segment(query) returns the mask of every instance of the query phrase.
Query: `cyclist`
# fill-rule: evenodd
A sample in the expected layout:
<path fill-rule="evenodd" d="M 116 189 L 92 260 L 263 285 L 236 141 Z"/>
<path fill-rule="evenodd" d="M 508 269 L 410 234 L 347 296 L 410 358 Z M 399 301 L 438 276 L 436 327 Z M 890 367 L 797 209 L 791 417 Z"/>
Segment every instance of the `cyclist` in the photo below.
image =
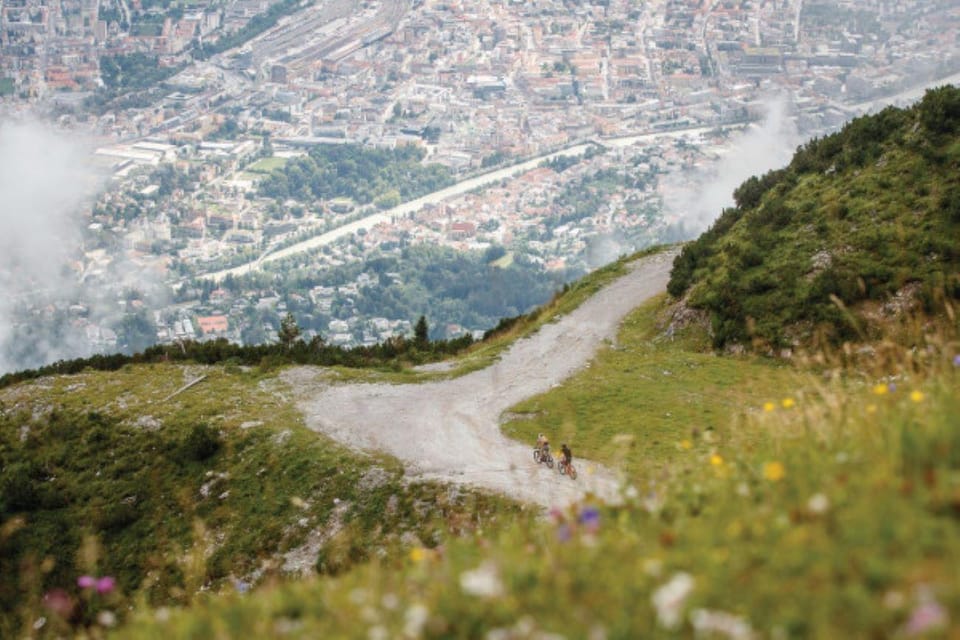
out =
<path fill-rule="evenodd" d="M 546 436 L 542 433 L 538 434 L 536 447 L 544 456 L 549 454 L 549 442 Z"/>
<path fill-rule="evenodd" d="M 570 449 L 565 442 L 561 446 L 561 450 L 563 457 L 561 464 L 569 469 L 572 462 L 572 453 Z"/>

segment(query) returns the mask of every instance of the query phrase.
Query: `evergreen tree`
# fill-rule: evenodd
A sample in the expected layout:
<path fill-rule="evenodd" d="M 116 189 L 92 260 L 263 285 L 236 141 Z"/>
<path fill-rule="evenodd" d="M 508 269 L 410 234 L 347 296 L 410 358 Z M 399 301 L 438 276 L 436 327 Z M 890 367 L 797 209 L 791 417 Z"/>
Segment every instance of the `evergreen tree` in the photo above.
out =
<path fill-rule="evenodd" d="M 278 337 L 281 343 L 285 348 L 289 349 L 298 338 L 300 334 L 300 329 L 292 313 L 288 313 L 281 321 L 280 329 L 278 333 Z"/>
<path fill-rule="evenodd" d="M 417 347 L 425 347 L 428 345 L 429 339 L 428 335 L 429 331 L 427 322 L 425 316 L 421 315 L 415 326 L 414 333 L 415 343 Z"/>

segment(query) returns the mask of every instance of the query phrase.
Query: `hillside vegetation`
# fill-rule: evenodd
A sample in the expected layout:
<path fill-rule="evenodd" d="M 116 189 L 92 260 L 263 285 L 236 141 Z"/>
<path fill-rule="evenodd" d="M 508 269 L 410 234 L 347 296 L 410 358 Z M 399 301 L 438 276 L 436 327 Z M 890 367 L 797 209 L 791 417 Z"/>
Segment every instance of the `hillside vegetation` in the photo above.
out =
<path fill-rule="evenodd" d="M 815 341 L 828 344 L 876 338 L 885 316 L 894 317 L 915 298 L 928 311 L 941 310 L 944 299 L 960 300 L 960 88 L 944 87 L 928 92 L 921 102 L 909 109 L 888 108 L 875 115 L 857 118 L 838 133 L 803 144 L 787 167 L 748 180 L 734 192 L 736 207 L 725 210 L 709 231 L 686 247 L 677 261 L 668 289 L 673 296 L 684 296 L 689 307 L 708 311 L 714 346 L 757 343 L 761 348 L 784 349 Z"/>
<path fill-rule="evenodd" d="M 234 366 L 208 367 L 161 365 L 128 366 L 114 373 L 91 372 L 43 379 L 5 390 L 0 397 L 0 589 L 0 637 L 12 637 L 33 623 L 32 617 L 44 593 L 78 594 L 79 575 L 110 576 L 116 581 L 109 598 L 99 603 L 75 601 L 70 614 L 47 630 L 56 633 L 93 623 L 100 603 L 119 613 L 134 599 L 157 606 L 189 603 L 200 591 L 250 585 L 283 574 L 337 573 L 372 556 L 395 554 L 413 545 L 430 545 L 517 509 L 505 500 L 404 479 L 403 467 L 390 459 L 357 455 L 307 430 L 285 395 L 291 393 L 272 376 Z M 179 388 L 203 376 L 201 383 L 177 393 Z"/>
<path fill-rule="evenodd" d="M 590 500 L 566 510 L 552 510 L 546 520 L 485 527 L 433 549 L 413 547 L 404 558 L 370 562 L 336 578 L 274 585 L 250 594 L 228 593 L 180 611 L 142 609 L 118 638 L 196 637 L 489 638 L 651 638 L 670 637 L 765 638 L 955 637 L 960 619 L 960 437 L 955 417 L 960 409 L 960 347 L 955 334 L 928 337 L 941 347 L 920 353 L 891 346 L 855 371 L 839 366 L 843 354 L 823 354 L 830 368 L 810 372 L 747 356 L 706 355 L 695 332 L 665 337 L 669 307 L 660 299 L 634 312 L 617 342 L 567 384 L 517 407 L 509 430 L 529 442 L 539 430 L 623 471 L 623 504 L 613 506 Z"/>

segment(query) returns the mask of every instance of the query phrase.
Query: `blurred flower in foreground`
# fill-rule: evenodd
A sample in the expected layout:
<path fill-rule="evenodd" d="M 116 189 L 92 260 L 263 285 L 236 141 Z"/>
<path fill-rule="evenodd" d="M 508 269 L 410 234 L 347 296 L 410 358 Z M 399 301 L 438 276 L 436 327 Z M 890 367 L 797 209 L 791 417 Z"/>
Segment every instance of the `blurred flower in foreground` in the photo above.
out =
<path fill-rule="evenodd" d="M 78 587 L 85 589 L 95 589 L 100 594 L 106 594 L 112 592 L 116 586 L 116 581 L 114 577 L 110 576 L 105 576 L 97 578 L 89 575 L 83 575 L 78 577 L 77 582 Z"/>
<path fill-rule="evenodd" d="M 694 585 L 694 578 L 686 572 L 678 572 L 665 584 L 658 588 L 652 595 L 651 599 L 657 615 L 658 623 L 668 629 L 675 629 L 680 623 L 684 605 L 692 592 Z"/>
<path fill-rule="evenodd" d="M 75 604 L 72 598 L 67 592 L 62 589 L 53 589 L 43 595 L 43 604 L 45 608 L 65 619 L 70 617 L 73 611 Z"/>
<path fill-rule="evenodd" d="M 113 591 L 116 585 L 116 582 L 114 578 L 110 576 L 106 576 L 99 578 L 96 582 L 96 589 L 98 593 L 105 594 Z"/>
<path fill-rule="evenodd" d="M 925 396 L 922 391 L 918 390 L 911 391 L 910 398 L 914 403 L 919 403 L 923 401 Z"/>
<path fill-rule="evenodd" d="M 599 510 L 595 507 L 590 506 L 584 508 L 580 513 L 577 520 L 587 533 L 594 533 L 599 529 L 600 523 L 600 515 Z"/>
<path fill-rule="evenodd" d="M 821 515 L 829 509 L 829 500 L 823 493 L 817 493 L 808 500 L 807 507 L 810 512 L 817 515 Z"/>
<path fill-rule="evenodd" d="M 465 593 L 476 596 L 490 598 L 501 596 L 505 590 L 499 577 L 496 565 L 489 561 L 482 564 L 475 569 L 463 572 L 460 576 L 460 586 Z"/>
<path fill-rule="evenodd" d="M 794 407 L 796 403 L 794 399 L 790 397 L 782 399 L 782 403 L 783 408 L 788 409 Z"/>
<path fill-rule="evenodd" d="M 763 477 L 773 482 L 776 482 L 782 479 L 785 475 L 785 469 L 782 463 L 778 461 L 771 461 L 773 462 L 768 462 L 763 465 Z"/>
<path fill-rule="evenodd" d="M 776 406 L 773 402 L 764 402 L 763 409 L 763 411 L 767 412 L 771 412 L 775 410 Z"/>
<path fill-rule="evenodd" d="M 924 635 L 931 631 L 943 629 L 948 626 L 949 618 L 948 612 L 935 598 L 928 586 L 922 586 L 917 589 L 918 602 L 904 626 L 904 632 L 908 637 Z"/>
<path fill-rule="evenodd" d="M 426 551 L 421 547 L 414 547 L 409 554 L 410 558 L 413 562 L 418 563 L 424 560 L 426 556 Z"/>
<path fill-rule="evenodd" d="M 702 609 L 697 609 L 690 613 L 690 620 L 697 637 L 718 634 L 734 640 L 748 640 L 754 637 L 750 624 L 741 618 L 727 612 Z"/>
<path fill-rule="evenodd" d="M 97 615 L 97 621 L 101 626 L 106 627 L 112 627 L 116 624 L 117 620 L 116 615 L 112 611 L 106 610 L 101 610 Z"/>
<path fill-rule="evenodd" d="M 953 361 L 953 366 L 956 367 L 960 367 L 960 354 L 958 354 L 954 356 Z"/>
<path fill-rule="evenodd" d="M 414 638 L 421 637 L 425 625 L 429 618 L 429 611 L 423 604 L 417 603 L 407 609 L 404 618 L 404 633 L 406 637 Z"/>
<path fill-rule="evenodd" d="M 724 461 L 722 457 L 718 454 L 714 453 L 715 454 L 711 454 L 709 461 L 712 466 L 716 466 L 718 467 L 723 465 Z"/>
<path fill-rule="evenodd" d="M 888 386 L 884 384 L 876 384 L 873 389 L 873 393 L 877 395 L 885 395 L 888 391 Z"/>

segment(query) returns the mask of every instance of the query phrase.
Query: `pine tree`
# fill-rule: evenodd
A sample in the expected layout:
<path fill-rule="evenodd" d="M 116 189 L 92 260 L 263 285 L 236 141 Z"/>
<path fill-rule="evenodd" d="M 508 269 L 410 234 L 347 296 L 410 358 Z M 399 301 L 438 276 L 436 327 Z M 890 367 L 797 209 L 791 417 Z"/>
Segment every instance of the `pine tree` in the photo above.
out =
<path fill-rule="evenodd" d="M 281 343 L 286 349 L 290 349 L 300 335 L 300 330 L 292 313 L 288 313 L 281 321 L 281 326 L 278 333 L 278 337 Z"/>
<path fill-rule="evenodd" d="M 414 337 L 416 346 L 422 348 L 427 346 L 429 342 L 429 336 L 428 338 L 429 331 L 427 322 L 425 316 L 421 315 L 415 326 L 414 333 Z"/>

